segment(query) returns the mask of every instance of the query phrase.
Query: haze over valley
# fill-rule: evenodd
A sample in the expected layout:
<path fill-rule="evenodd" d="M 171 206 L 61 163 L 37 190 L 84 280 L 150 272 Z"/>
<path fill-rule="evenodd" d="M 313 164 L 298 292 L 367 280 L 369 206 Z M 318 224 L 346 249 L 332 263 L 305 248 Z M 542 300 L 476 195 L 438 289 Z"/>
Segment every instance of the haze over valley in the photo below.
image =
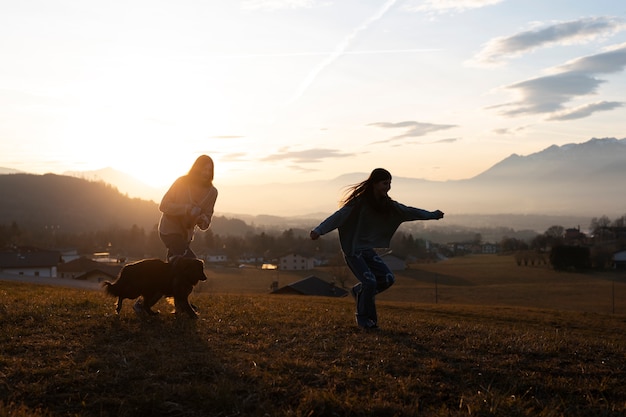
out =
<path fill-rule="evenodd" d="M 626 213 L 626 195 L 621 191 L 626 173 L 626 139 L 592 139 L 583 143 L 549 147 L 529 155 L 511 155 L 473 178 L 450 181 L 431 181 L 415 178 L 394 177 L 390 194 L 395 199 L 405 204 L 431 210 L 440 209 L 450 216 L 504 214 L 574 216 L 618 216 Z M 345 187 L 365 179 L 369 173 L 364 171 L 327 179 L 304 182 L 289 182 L 287 178 L 263 185 L 226 185 L 228 180 L 217 175 L 215 181 L 220 193 L 216 209 L 220 213 L 249 215 L 302 216 L 318 213 L 330 213 L 336 209 Z M 166 189 L 152 188 L 109 167 L 98 171 L 66 173 L 70 175 L 111 183 L 128 196 L 159 201 Z M 393 172 L 393 161 L 381 161 L 381 165 Z"/>
<path fill-rule="evenodd" d="M 505 227 L 517 230 L 531 230 L 541 233 L 553 225 L 587 228 L 592 218 L 607 215 L 611 220 L 626 214 L 626 196 L 621 192 L 626 174 L 626 139 L 604 139 L 592 139 L 584 143 L 550 147 L 530 155 L 512 155 L 473 178 L 456 181 L 430 181 L 413 178 L 394 177 L 390 195 L 400 202 L 429 210 L 441 209 L 447 214 L 443 222 L 425 223 L 420 227 L 446 227 L 455 225 L 484 228 Z M 260 186 L 227 185 L 227 179 L 217 177 L 216 184 L 220 192 L 216 208 L 216 216 L 241 219 L 249 225 L 273 227 L 279 229 L 311 227 L 336 209 L 344 186 L 363 180 L 369 173 L 362 172 L 343 175 L 326 181 L 292 182 L 277 182 Z M 129 176 L 110 168 L 105 168 L 97 171 L 64 173 L 68 179 L 75 177 L 110 185 L 105 191 L 106 198 L 88 187 L 72 196 L 49 187 L 69 187 L 53 181 L 29 181 L 34 185 L 11 185 L 5 181 L 3 203 L 14 216 L 21 216 L 29 203 L 32 198 L 24 199 L 30 194 L 55 196 L 69 207 L 97 199 L 97 210 L 104 210 L 102 214 L 116 224 L 138 224 L 150 231 L 159 216 L 157 205 L 166 190 L 152 188 Z M 64 221 L 66 227 L 81 228 L 89 224 L 89 215 L 85 219 L 79 211 Z M 39 204 L 29 222 L 48 224 L 61 222 L 60 218 L 42 220 L 44 215 Z M 115 189 L 131 198 L 129 202 L 121 200 L 112 193 Z M 225 232 L 218 221 L 212 226 L 221 233 Z M 0 169 L 0 173 L 16 173 L 9 169 Z M 13 216 L 5 213 L 6 221 L 14 220 Z M 115 208 L 121 204 L 128 208 L 122 211 Z M 39 187 L 22 194 L 24 188 Z M 29 180 L 36 180 L 41 175 L 35 175 Z M 11 187 L 20 187 L 19 194 Z M 72 227 L 67 222 L 78 223 Z"/>

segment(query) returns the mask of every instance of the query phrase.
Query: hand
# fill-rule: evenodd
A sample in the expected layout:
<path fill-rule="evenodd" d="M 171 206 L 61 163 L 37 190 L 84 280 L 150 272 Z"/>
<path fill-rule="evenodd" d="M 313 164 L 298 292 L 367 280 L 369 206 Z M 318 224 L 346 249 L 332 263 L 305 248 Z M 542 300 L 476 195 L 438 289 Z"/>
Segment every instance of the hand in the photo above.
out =
<path fill-rule="evenodd" d="M 320 236 L 320 234 L 313 230 L 310 233 L 310 238 L 313 240 L 317 240 Z"/>
<path fill-rule="evenodd" d="M 196 206 L 191 206 L 189 210 L 189 213 L 191 217 L 195 218 L 197 217 L 201 214 L 202 210 L 200 207 Z"/>
<path fill-rule="evenodd" d="M 435 215 L 435 219 L 440 219 L 444 217 L 444 213 L 441 210 L 437 210 L 433 212 Z"/>
<path fill-rule="evenodd" d="M 202 230 L 207 230 L 210 224 L 210 222 L 207 216 L 203 214 L 200 216 L 199 216 L 196 222 L 196 225 Z"/>

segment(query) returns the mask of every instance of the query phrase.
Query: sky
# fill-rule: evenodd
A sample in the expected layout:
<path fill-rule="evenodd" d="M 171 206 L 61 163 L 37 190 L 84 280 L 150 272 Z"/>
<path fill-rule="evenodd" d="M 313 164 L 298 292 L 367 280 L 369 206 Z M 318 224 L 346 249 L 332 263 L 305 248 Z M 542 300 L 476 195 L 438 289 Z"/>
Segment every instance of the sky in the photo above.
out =
<path fill-rule="evenodd" d="M 38 174 L 96 170 L 107 167 L 125 172 L 154 187 L 164 186 L 186 173 L 197 156 L 206 153 L 214 158 L 217 186 L 330 179 L 346 173 L 366 172 L 384 166 L 396 176 L 442 181 L 472 178 L 512 154 L 529 155 L 553 145 L 584 142 L 592 138 L 626 137 L 626 2 L 613 0 L 188 0 L 107 0 L 20 0 L 0 4 L 0 166 Z"/>

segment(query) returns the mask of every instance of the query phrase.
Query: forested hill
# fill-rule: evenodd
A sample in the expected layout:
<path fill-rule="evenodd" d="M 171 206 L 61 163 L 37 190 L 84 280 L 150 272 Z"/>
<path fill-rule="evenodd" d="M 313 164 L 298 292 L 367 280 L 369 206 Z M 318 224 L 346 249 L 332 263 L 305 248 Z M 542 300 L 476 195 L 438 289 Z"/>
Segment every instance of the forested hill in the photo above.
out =
<path fill-rule="evenodd" d="M 25 174 L 0 174 L 0 224 L 6 225 L 15 222 L 20 229 L 41 230 L 45 229 L 58 230 L 64 233 L 78 233 L 86 231 L 105 230 L 111 227 L 129 228 L 135 225 L 149 232 L 158 222 L 160 214 L 156 203 L 126 196 L 110 185 L 102 182 L 95 182 L 73 177 L 50 174 L 41 175 Z"/>

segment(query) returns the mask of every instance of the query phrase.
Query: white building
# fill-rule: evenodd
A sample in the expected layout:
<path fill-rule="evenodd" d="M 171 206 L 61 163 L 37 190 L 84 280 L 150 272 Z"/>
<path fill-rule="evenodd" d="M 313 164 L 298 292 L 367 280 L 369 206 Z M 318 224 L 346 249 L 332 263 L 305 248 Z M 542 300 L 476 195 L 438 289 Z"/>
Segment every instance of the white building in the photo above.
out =
<path fill-rule="evenodd" d="M 311 257 L 307 257 L 299 254 L 291 253 L 286 255 L 279 258 L 279 270 L 310 270 L 314 268 L 315 264 L 315 258 Z"/>

